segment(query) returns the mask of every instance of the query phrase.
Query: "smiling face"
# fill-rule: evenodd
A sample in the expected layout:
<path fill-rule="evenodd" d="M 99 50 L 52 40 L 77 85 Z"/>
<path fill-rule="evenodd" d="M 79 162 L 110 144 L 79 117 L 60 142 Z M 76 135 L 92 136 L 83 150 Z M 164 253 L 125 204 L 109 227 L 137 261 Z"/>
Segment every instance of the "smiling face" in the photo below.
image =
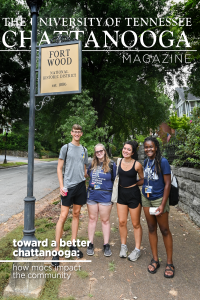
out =
<path fill-rule="evenodd" d="M 95 153 L 98 160 L 102 162 L 104 161 L 105 153 L 105 152 L 102 146 L 96 146 L 95 149 Z"/>
<path fill-rule="evenodd" d="M 83 134 L 84 133 L 80 130 L 73 129 L 71 132 L 71 134 L 73 138 L 74 141 L 79 142 L 80 139 Z"/>
<path fill-rule="evenodd" d="M 146 154 L 148 158 L 153 159 L 155 158 L 156 154 L 157 148 L 154 143 L 153 141 L 146 141 L 144 144 L 144 148 L 145 154 Z"/>
<path fill-rule="evenodd" d="M 127 158 L 131 158 L 131 157 L 134 153 L 132 150 L 132 146 L 128 144 L 125 144 L 122 150 L 122 153 L 123 157 L 129 159 Z"/>

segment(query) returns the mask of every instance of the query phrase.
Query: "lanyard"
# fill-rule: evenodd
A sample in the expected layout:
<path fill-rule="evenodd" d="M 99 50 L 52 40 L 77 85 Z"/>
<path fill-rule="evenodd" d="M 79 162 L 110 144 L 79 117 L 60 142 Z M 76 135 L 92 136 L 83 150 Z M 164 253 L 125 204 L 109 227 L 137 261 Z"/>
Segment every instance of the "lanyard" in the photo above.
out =
<path fill-rule="evenodd" d="M 148 158 L 147 165 L 147 182 L 149 187 L 149 182 L 150 180 L 152 167 L 153 167 L 155 163 L 155 159 L 153 159 L 151 166 L 149 166 L 149 162 L 150 162 Z"/>
<path fill-rule="evenodd" d="M 100 165 L 98 165 L 96 171 L 95 169 L 95 174 L 94 183 L 95 185 L 99 177 L 99 173 L 101 172 L 102 166 Z"/>

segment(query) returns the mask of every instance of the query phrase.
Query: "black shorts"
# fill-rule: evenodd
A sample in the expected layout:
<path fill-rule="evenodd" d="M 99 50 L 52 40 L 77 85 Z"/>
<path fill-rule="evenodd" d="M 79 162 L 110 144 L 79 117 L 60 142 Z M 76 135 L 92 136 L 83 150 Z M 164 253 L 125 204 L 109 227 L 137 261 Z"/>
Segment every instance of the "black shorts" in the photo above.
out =
<path fill-rule="evenodd" d="M 130 188 L 126 188 L 119 186 L 118 189 L 118 199 L 117 203 L 124 205 L 126 205 L 130 208 L 137 208 L 140 203 L 141 205 L 141 195 L 140 190 L 138 186 L 134 186 Z"/>
<path fill-rule="evenodd" d="M 83 205 L 86 204 L 87 198 L 86 190 L 85 181 L 82 182 L 73 187 L 68 189 L 68 193 L 67 196 L 62 196 L 61 194 L 61 205 L 70 207 L 73 204 L 79 205 Z"/>

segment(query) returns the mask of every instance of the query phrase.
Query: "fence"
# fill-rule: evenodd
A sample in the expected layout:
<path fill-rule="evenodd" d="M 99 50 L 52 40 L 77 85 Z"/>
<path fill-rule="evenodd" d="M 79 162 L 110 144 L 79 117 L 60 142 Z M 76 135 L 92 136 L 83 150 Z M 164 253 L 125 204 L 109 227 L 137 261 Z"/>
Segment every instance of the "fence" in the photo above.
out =
<path fill-rule="evenodd" d="M 173 160 L 178 158 L 179 157 L 175 154 L 178 149 L 178 146 L 184 143 L 178 142 L 173 142 L 171 143 L 170 143 L 163 145 L 161 149 L 162 153 L 162 155 L 166 158 L 167 158 L 169 163 L 172 164 Z"/>
<path fill-rule="evenodd" d="M 175 141 L 171 142 L 162 146 L 161 151 L 162 151 L 162 155 L 166 158 L 167 158 L 169 163 L 172 164 L 173 160 L 179 158 L 179 156 L 175 154 L 178 149 L 179 144 L 180 145 L 184 145 L 184 143 L 179 141 Z M 194 168 L 195 163 L 185 162 L 184 162 L 183 166 L 185 167 Z M 187 157 L 188 156 L 185 156 L 185 160 Z"/>

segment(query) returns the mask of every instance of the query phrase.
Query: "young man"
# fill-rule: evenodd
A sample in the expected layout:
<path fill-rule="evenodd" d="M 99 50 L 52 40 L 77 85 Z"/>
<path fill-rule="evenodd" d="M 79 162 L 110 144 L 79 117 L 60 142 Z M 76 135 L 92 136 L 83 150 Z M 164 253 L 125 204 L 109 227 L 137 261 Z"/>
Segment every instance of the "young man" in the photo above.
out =
<path fill-rule="evenodd" d="M 80 139 L 83 134 L 81 125 L 74 124 L 71 132 L 72 138 L 72 142 L 63 146 L 60 151 L 57 169 L 58 178 L 60 187 L 61 201 L 61 213 L 58 221 L 56 227 L 56 251 L 59 251 L 59 247 L 61 236 L 62 238 L 64 224 L 69 212 L 69 208 L 73 203 L 72 235 L 72 241 L 76 239 L 78 230 L 79 220 L 79 216 L 82 205 L 86 203 L 87 198 L 86 193 L 85 178 L 87 175 L 86 164 L 88 164 L 88 158 L 87 149 L 83 147 L 80 143 Z M 72 245 L 70 248 L 71 251 L 76 251 L 76 256 L 82 259 L 83 254 L 76 246 Z M 59 260 L 59 254 L 53 256 L 52 263 L 53 266 L 58 266 L 60 262 L 54 262 L 54 260 Z M 66 160 L 65 168 L 64 181 L 62 171 L 65 160 Z M 68 190 L 66 196 L 66 189 Z"/>

